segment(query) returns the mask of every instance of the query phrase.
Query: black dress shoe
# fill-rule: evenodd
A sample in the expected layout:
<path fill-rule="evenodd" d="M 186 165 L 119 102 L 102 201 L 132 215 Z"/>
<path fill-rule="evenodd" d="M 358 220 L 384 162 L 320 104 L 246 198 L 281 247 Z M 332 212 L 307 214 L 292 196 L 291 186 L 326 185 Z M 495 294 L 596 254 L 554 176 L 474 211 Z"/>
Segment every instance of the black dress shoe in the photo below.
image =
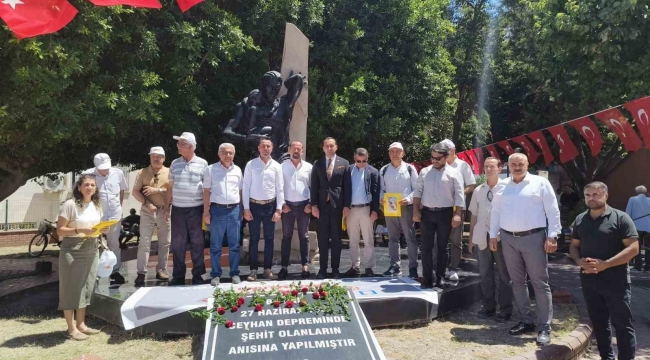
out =
<path fill-rule="evenodd" d="M 520 322 L 509 330 L 508 333 L 510 335 L 519 335 L 530 332 L 534 332 L 535 328 L 534 324 L 528 324 L 521 322 Z"/>
<path fill-rule="evenodd" d="M 542 346 L 548 345 L 550 342 L 550 332 L 547 330 L 543 330 L 539 332 L 536 341 L 537 345 Z"/>
<path fill-rule="evenodd" d="M 317 279 L 322 280 L 326 279 L 327 275 L 326 271 L 325 270 L 321 270 L 317 273 L 316 278 Z"/>
<path fill-rule="evenodd" d="M 168 282 L 169 286 L 176 286 L 185 285 L 185 279 L 181 278 L 174 278 L 170 281 Z"/>
<path fill-rule="evenodd" d="M 354 266 L 353 265 L 350 269 L 343 274 L 344 275 L 348 277 L 355 277 L 360 275 L 360 270 Z"/>
<path fill-rule="evenodd" d="M 284 268 L 283 267 L 277 275 L 279 280 L 286 280 L 288 276 L 288 271 Z"/>
<path fill-rule="evenodd" d="M 341 275 L 338 269 L 338 268 L 336 269 L 332 269 L 332 273 L 331 278 L 334 279 L 338 279 L 342 276 Z"/>
<path fill-rule="evenodd" d="M 365 275 L 368 277 L 375 277 L 375 275 L 372 269 L 373 268 L 366 268 L 365 271 Z"/>
<path fill-rule="evenodd" d="M 492 317 L 493 317 L 496 315 L 496 311 L 494 309 L 492 310 L 483 309 L 478 312 L 477 313 L 477 317 L 480 319 L 486 319 Z"/>
<path fill-rule="evenodd" d="M 504 323 L 509 321 L 511 317 L 512 314 L 511 313 L 507 313 L 501 312 L 496 316 L 495 320 L 500 323 Z"/>
<path fill-rule="evenodd" d="M 307 270 L 303 270 L 301 273 L 301 275 L 302 279 L 306 279 L 310 277 L 311 276 L 311 272 Z"/>
<path fill-rule="evenodd" d="M 110 275 L 111 282 L 114 284 L 120 284 L 120 285 L 125 283 L 125 279 L 124 278 L 120 273 L 117 272 Z"/>
<path fill-rule="evenodd" d="M 135 285 L 137 286 L 141 286 L 145 284 L 145 275 L 143 274 L 138 274 L 134 282 Z"/>
<path fill-rule="evenodd" d="M 423 278 L 421 285 L 421 289 L 432 289 L 433 287 L 433 283 L 434 283 L 433 279 L 429 278 Z"/>
<path fill-rule="evenodd" d="M 200 275 L 194 275 L 192 279 L 192 285 L 202 285 L 206 283 Z"/>
<path fill-rule="evenodd" d="M 441 288 L 445 286 L 446 282 L 444 278 L 444 276 L 438 276 L 436 280 L 436 286 Z"/>

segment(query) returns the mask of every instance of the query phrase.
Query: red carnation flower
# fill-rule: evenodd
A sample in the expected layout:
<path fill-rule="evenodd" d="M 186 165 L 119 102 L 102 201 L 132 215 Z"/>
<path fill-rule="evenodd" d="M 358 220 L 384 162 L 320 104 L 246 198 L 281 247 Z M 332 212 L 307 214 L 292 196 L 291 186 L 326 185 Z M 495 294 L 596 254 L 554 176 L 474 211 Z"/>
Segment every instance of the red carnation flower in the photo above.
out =
<path fill-rule="evenodd" d="M 226 328 L 230 328 L 233 327 L 234 324 L 232 320 L 227 320 L 225 324 Z"/>
<path fill-rule="evenodd" d="M 220 307 L 217 309 L 217 313 L 220 315 L 223 315 L 226 311 L 224 307 Z"/>
<path fill-rule="evenodd" d="M 257 312 L 262 311 L 263 307 L 261 304 L 256 304 L 255 307 L 255 311 Z"/>
<path fill-rule="evenodd" d="M 280 306 L 281 302 L 279 301 L 275 301 L 273 304 L 276 308 Z"/>
<path fill-rule="evenodd" d="M 322 288 L 320 288 L 319 291 L 320 295 L 321 294 L 325 293 L 324 289 Z"/>
<path fill-rule="evenodd" d="M 291 290 L 293 291 L 291 292 L 293 296 L 297 296 L 299 293 L 299 291 L 294 289 L 295 290 Z"/>
<path fill-rule="evenodd" d="M 287 295 L 288 297 L 289 292 L 288 291 L 284 291 L 283 290 L 282 295 L 286 297 Z"/>
<path fill-rule="evenodd" d="M 244 304 L 245 302 L 245 298 L 241 297 L 238 299 L 238 303 L 240 306 Z"/>
<path fill-rule="evenodd" d="M 286 302 L 285 306 L 288 308 L 292 308 L 294 304 L 294 302 L 290 300 Z"/>
<path fill-rule="evenodd" d="M 302 293 L 305 294 L 310 290 L 306 287 L 303 287 L 302 289 Z"/>
<path fill-rule="evenodd" d="M 237 307 L 239 306 L 233 305 L 231 309 L 232 312 L 234 312 L 238 311 L 239 308 Z"/>
<path fill-rule="evenodd" d="M 325 299 L 327 296 L 327 292 L 324 291 L 320 293 L 320 297 L 321 299 Z"/>
<path fill-rule="evenodd" d="M 318 292 L 314 292 L 316 293 L 313 293 L 313 297 L 314 299 L 318 299 L 320 298 L 320 294 Z"/>

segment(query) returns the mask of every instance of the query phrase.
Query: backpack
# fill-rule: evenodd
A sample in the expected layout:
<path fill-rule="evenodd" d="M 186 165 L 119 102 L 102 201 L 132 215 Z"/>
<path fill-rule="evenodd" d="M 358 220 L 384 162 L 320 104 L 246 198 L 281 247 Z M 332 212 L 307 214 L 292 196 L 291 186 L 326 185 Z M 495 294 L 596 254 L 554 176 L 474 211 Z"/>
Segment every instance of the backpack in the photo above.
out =
<path fill-rule="evenodd" d="M 384 177 L 387 171 L 387 166 L 389 165 L 385 165 L 381 170 L 381 176 Z M 412 176 L 413 167 L 411 165 L 407 164 L 407 168 L 409 173 L 409 177 Z"/>

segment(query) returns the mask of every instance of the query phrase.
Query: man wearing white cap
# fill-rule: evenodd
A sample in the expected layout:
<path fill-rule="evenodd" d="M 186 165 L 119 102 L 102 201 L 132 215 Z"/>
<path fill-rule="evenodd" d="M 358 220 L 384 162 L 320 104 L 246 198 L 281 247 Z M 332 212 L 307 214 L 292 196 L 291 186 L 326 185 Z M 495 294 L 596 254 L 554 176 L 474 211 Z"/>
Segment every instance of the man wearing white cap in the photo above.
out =
<path fill-rule="evenodd" d="M 204 284 L 202 275 L 206 273 L 204 259 L 204 246 L 202 225 L 203 203 L 203 174 L 208 165 L 207 161 L 195 155 L 196 141 L 194 134 L 185 131 L 181 136 L 172 137 L 177 141 L 178 152 L 181 156 L 173 161 L 170 166 L 169 177 L 169 185 L 167 190 L 165 214 L 167 219 L 171 216 L 171 249 L 173 256 L 173 274 L 169 285 L 184 285 L 186 272 L 185 257 L 187 245 L 189 244 L 193 266 L 192 271 L 192 285 Z"/>
<path fill-rule="evenodd" d="M 111 280 L 116 284 L 123 284 L 125 281 L 123 276 L 118 272 L 121 265 L 121 251 L 119 241 L 120 230 L 121 224 L 119 220 L 122 218 L 122 204 L 125 190 L 127 189 L 127 183 L 124 173 L 121 169 L 113 168 L 111 162 L 109 155 L 104 153 L 100 153 L 94 156 L 94 163 L 95 167 L 84 171 L 85 174 L 94 174 L 96 177 L 96 183 L 100 198 L 102 209 L 102 221 L 114 220 L 118 220 L 116 224 L 111 226 L 106 236 L 109 249 L 114 252 L 117 261 L 110 276 Z"/>
<path fill-rule="evenodd" d="M 447 164 L 458 171 L 461 175 L 459 179 L 463 188 L 465 208 L 467 208 L 466 197 L 473 192 L 476 182 L 473 172 L 469 164 L 457 157 L 456 154 L 455 144 L 449 139 L 445 139 L 441 143 L 446 145 L 450 150 L 447 159 Z M 451 232 L 449 241 L 451 245 L 450 263 L 449 270 L 449 280 L 456 281 L 458 280 L 457 270 L 461 259 L 462 251 L 462 239 L 463 227 L 461 223 L 461 226 L 453 228 Z M 464 219 L 464 213 L 461 218 Z"/>
<path fill-rule="evenodd" d="M 409 263 L 409 278 L 418 279 L 417 267 L 418 269 L 418 250 L 413 219 L 413 196 L 418 177 L 417 171 L 413 166 L 402 161 L 404 154 L 404 148 L 400 142 L 394 142 L 389 147 L 388 151 L 391 162 L 380 169 L 381 181 L 380 201 L 383 209 L 385 193 L 397 193 L 401 195 L 400 205 L 401 209 L 401 217 L 385 217 L 389 235 L 389 246 L 390 266 L 383 276 L 401 276 L 400 237 L 402 232 L 406 238 Z"/>
<path fill-rule="evenodd" d="M 167 260 L 169 253 L 171 235 L 169 223 L 162 212 L 164 208 L 167 189 L 169 185 L 169 169 L 164 166 L 165 152 L 161 146 L 151 147 L 149 154 L 150 158 L 150 166 L 141 170 L 137 178 L 132 191 L 134 198 L 142 203 L 140 223 L 140 238 L 137 256 L 137 267 L 138 275 L 135 281 L 136 286 L 143 285 L 145 281 L 153 231 L 157 226 L 158 250 L 158 262 L 156 270 L 156 279 L 163 281 L 170 280 L 167 271 Z"/>

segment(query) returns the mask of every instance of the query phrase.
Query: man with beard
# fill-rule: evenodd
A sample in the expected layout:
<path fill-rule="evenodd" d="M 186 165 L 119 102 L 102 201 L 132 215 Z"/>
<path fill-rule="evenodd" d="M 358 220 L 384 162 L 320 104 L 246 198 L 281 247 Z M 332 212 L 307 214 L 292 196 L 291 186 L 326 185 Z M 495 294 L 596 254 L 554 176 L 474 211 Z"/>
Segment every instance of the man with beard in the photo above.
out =
<path fill-rule="evenodd" d="M 557 250 L 557 237 L 561 229 L 559 208 L 555 192 L 548 179 L 528 173 L 528 157 L 520 152 L 509 155 L 508 166 L 511 172 L 511 177 L 506 179 L 503 191 L 495 195 L 492 204 L 490 223 L 490 249 L 497 249 L 497 237 L 499 233 L 506 265 L 512 282 L 513 295 L 521 317 L 520 322 L 509 330 L 510 336 L 536 331 L 530 305 L 527 276 L 529 276 L 535 292 L 538 327 L 537 343 L 542 346 L 550 343 L 551 322 L 553 317 L 552 298 L 549 282 L 547 254 Z"/>
<path fill-rule="evenodd" d="M 308 278 L 311 274 L 309 270 L 309 243 L 308 232 L 311 210 L 311 205 L 309 204 L 312 167 L 310 163 L 302 160 L 303 150 L 304 144 L 299 141 L 292 141 L 290 144 L 290 159 L 285 160 L 282 164 L 282 170 L 284 182 L 284 189 L 285 203 L 282 208 L 282 222 L 283 236 L 281 250 L 281 262 L 282 268 L 278 274 L 279 279 L 286 280 L 288 273 L 287 268 L 289 264 L 294 225 L 297 221 L 297 230 L 300 248 L 302 271 L 301 275 L 303 279 Z"/>
<path fill-rule="evenodd" d="M 638 233 L 630 216 L 624 212 L 610 207 L 607 203 L 608 189 L 603 182 L 592 182 L 584 187 L 585 201 L 589 209 L 576 218 L 570 248 L 571 257 L 581 268 L 580 280 L 589 315 L 592 322 L 599 352 L 602 360 L 615 360 L 611 342 L 611 331 L 610 320 L 617 336 L 618 359 L 627 360 L 635 358 L 636 339 L 630 305 L 631 295 L 630 275 L 627 263 L 639 253 Z"/>

